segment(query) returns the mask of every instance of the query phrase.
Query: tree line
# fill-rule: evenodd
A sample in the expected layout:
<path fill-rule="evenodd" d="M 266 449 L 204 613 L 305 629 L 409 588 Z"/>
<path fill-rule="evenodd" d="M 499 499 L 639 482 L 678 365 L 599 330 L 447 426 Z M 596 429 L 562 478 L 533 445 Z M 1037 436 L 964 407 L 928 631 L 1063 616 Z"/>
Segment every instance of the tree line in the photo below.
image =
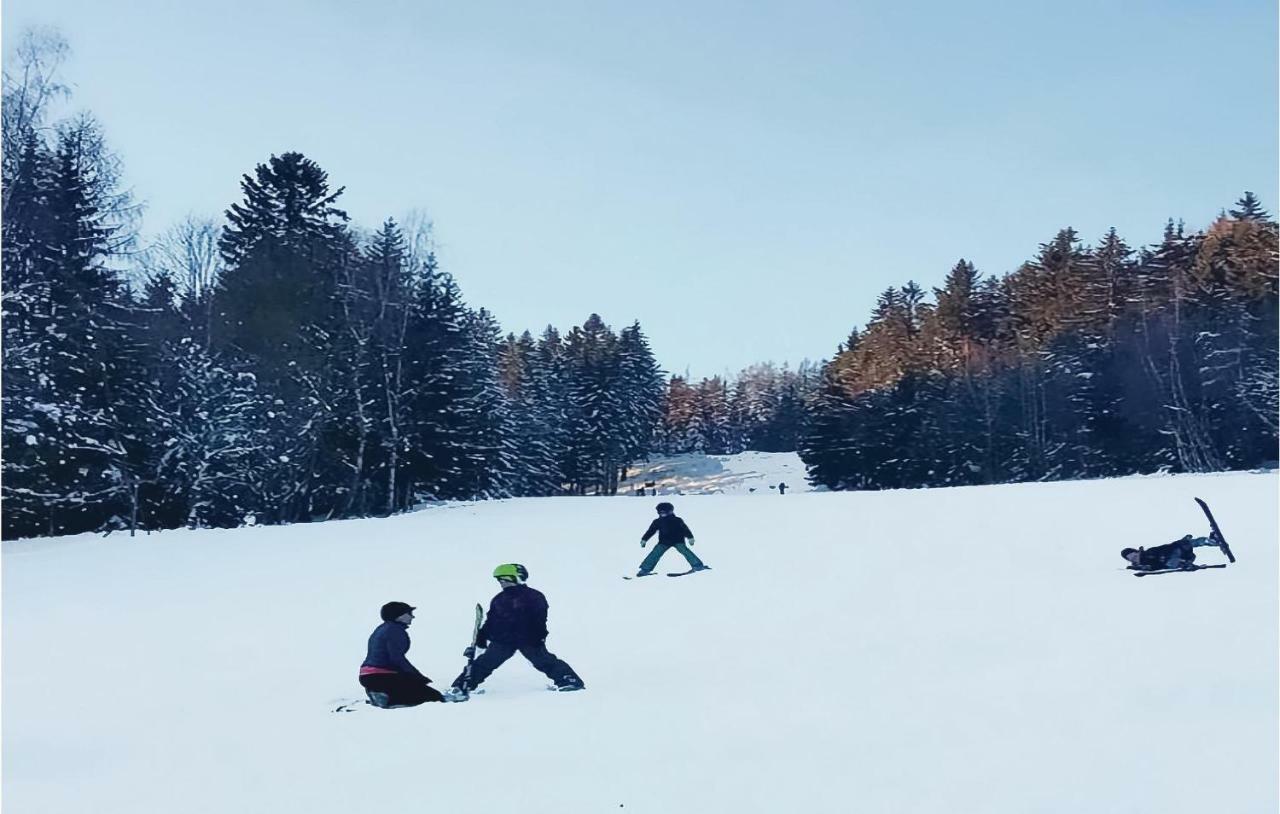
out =
<path fill-rule="evenodd" d="M 984 277 L 967 260 L 959 260 L 930 300 L 915 282 L 882 292 L 866 328 L 854 331 L 822 369 L 819 391 L 810 404 L 800 452 L 813 481 L 834 489 L 875 489 L 1101 477 L 1151 472 L 1202 472 L 1263 466 L 1277 459 L 1277 225 L 1252 193 L 1247 193 L 1205 230 L 1188 234 L 1182 224 L 1169 223 L 1159 243 L 1135 251 L 1112 229 L 1089 247 L 1068 227 L 1040 246 L 1036 256 L 1003 278 Z"/>
<path fill-rule="evenodd" d="M 767 452 L 789 452 L 798 449 L 821 378 L 819 366 L 805 360 L 795 370 L 770 363 L 757 364 L 744 369 L 732 380 L 716 376 L 693 382 L 686 376 L 671 376 L 667 386 L 661 421 L 654 442 L 654 450 L 665 454 L 700 453 L 719 455 L 735 454 L 747 450 Z"/>
<path fill-rule="evenodd" d="M 134 252 L 138 209 L 121 189 L 119 165 L 92 116 L 48 123 L 49 103 L 64 91 L 54 77 L 65 44 L 47 35 L 28 37 L 19 53 L 21 70 L 4 72 L 3 529 L 6 538 L 124 528 L 215 527 L 389 514 L 428 500 L 615 492 L 627 468 L 646 454 L 661 410 L 664 380 L 638 322 L 615 332 L 597 315 L 563 333 L 549 326 L 540 337 L 503 335 L 490 312 L 465 304 L 457 282 L 438 264 L 422 222 L 407 235 L 393 218 L 364 235 L 340 207 L 341 194 L 318 164 L 295 151 L 273 156 L 241 178 L 242 199 L 230 205 L 221 224 L 188 218 L 145 252 Z M 130 285 L 125 270 L 132 264 L 145 272 L 141 285 Z"/>

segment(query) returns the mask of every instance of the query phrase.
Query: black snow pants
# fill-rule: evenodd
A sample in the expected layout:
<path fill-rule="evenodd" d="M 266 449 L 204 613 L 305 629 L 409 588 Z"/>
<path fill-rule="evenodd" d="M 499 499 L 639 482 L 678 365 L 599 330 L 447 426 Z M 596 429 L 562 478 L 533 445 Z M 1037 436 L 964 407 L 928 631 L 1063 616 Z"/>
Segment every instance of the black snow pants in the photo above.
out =
<path fill-rule="evenodd" d="M 443 701 L 442 695 L 428 684 L 421 677 L 398 673 L 385 673 L 360 676 L 359 682 L 369 694 L 378 693 L 386 696 L 386 706 L 414 706 L 428 702 Z"/>
<path fill-rule="evenodd" d="M 471 666 L 471 674 L 468 681 L 465 671 L 456 678 L 452 686 L 469 692 L 477 687 L 498 667 L 518 652 L 523 656 L 537 669 L 553 681 L 557 687 L 582 685 L 582 681 L 568 664 L 548 651 L 544 642 L 534 642 L 521 645 L 517 645 L 505 642 L 491 641 L 487 649 L 477 656 Z"/>

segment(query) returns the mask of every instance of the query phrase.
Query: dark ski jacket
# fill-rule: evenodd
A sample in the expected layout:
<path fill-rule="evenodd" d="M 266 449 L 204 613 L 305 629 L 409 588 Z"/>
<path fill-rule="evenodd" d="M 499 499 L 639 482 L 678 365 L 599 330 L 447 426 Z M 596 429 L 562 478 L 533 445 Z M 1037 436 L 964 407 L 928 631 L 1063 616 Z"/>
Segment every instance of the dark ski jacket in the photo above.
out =
<path fill-rule="evenodd" d="M 658 544 L 663 545 L 677 545 L 694 536 L 684 520 L 673 514 L 656 518 L 642 537 L 642 541 L 648 541 L 656 532 L 658 535 Z"/>
<path fill-rule="evenodd" d="M 1181 567 L 1193 564 L 1196 558 L 1191 541 L 1179 540 L 1167 544 L 1146 548 L 1139 548 L 1139 561 L 1137 565 L 1130 567 L 1134 570 L 1156 570 Z"/>
<path fill-rule="evenodd" d="M 396 672 L 426 678 L 405 658 L 410 645 L 410 639 L 405 626 L 397 621 L 387 621 L 379 625 L 369 637 L 367 656 L 361 666 L 386 670 L 392 670 Z"/>
<path fill-rule="evenodd" d="M 486 619 L 477 635 L 477 645 L 483 647 L 492 641 L 513 645 L 517 647 L 544 641 L 548 635 L 547 625 L 548 605 L 546 598 L 542 593 L 526 585 L 516 585 L 504 589 L 492 599 Z"/>

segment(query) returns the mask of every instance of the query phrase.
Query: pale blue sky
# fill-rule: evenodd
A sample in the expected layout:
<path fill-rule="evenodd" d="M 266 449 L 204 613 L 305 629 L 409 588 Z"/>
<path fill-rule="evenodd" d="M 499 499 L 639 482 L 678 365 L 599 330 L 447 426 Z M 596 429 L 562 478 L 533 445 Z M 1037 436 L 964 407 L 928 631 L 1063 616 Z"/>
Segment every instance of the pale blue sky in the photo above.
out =
<path fill-rule="evenodd" d="M 913 279 L 931 288 L 962 255 L 988 274 L 1004 274 L 1068 224 L 1092 242 L 1113 224 L 1131 244 L 1155 241 L 1171 215 L 1199 229 L 1248 188 L 1277 210 L 1277 20 L 1274 0 L 1123 2 L 665 2 L 426 2 L 6 0 L 2 13 L 6 45 L 29 23 L 59 26 L 75 51 L 66 68 L 80 106 L 94 111 L 125 161 L 126 179 L 148 206 L 145 228 L 156 233 L 188 212 L 218 215 L 239 196 L 238 177 L 273 153 L 299 149 L 327 169 L 353 219 L 368 228 L 416 207 L 433 217 L 443 267 L 456 275 L 469 302 L 490 308 L 509 331 L 579 323 L 594 310 L 617 328 L 640 318 L 664 367 L 697 376 L 734 371 L 754 361 L 821 359 L 867 317 L 879 290 Z"/>

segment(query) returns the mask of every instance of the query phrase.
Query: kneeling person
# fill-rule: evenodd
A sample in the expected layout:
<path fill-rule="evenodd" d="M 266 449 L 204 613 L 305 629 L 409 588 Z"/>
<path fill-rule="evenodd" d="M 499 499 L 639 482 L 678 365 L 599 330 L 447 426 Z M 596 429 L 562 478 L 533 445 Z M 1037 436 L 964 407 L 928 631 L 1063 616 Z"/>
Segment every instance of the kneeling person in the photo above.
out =
<path fill-rule="evenodd" d="M 429 686 L 430 680 L 408 661 L 406 655 L 410 645 L 407 629 L 413 621 L 415 609 L 404 602 L 388 602 L 381 609 L 382 622 L 369 637 L 367 655 L 360 669 L 359 682 L 365 688 L 370 701 L 375 706 L 386 708 L 415 706 L 423 703 L 443 700 L 442 694 Z"/>
<path fill-rule="evenodd" d="M 484 649 L 478 656 L 471 647 L 464 651 L 464 656 L 475 660 L 455 680 L 445 699 L 453 701 L 466 700 L 468 694 L 476 688 L 498 667 L 518 651 L 536 668 L 553 681 L 556 689 L 563 691 L 584 689 L 584 683 L 569 665 L 546 649 L 548 602 L 542 593 L 526 585 L 528 571 L 522 564 L 503 564 L 494 569 L 493 575 L 503 588 L 493 599 L 487 617 L 477 636 L 476 649 Z"/>

